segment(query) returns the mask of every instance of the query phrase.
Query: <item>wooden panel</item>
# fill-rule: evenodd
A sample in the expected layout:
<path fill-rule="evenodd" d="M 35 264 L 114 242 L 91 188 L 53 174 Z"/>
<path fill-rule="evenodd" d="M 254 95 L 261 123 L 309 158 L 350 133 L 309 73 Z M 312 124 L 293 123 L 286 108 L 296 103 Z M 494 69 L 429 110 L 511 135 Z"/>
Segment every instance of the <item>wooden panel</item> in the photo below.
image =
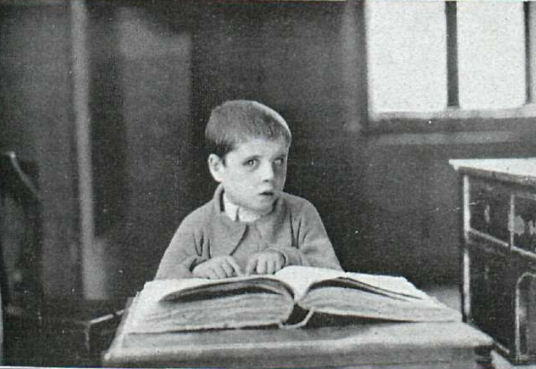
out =
<path fill-rule="evenodd" d="M 128 194 L 128 213 L 122 220 L 120 231 L 115 240 L 119 250 L 113 254 L 118 260 L 118 265 L 124 273 L 117 276 L 130 292 L 140 288 L 144 282 L 153 278 L 161 257 L 180 221 L 196 206 L 190 194 L 194 187 L 189 184 L 196 169 L 191 160 L 191 151 L 194 144 L 191 139 L 192 123 L 190 115 L 191 93 L 191 33 L 181 28 L 176 29 L 168 26 L 174 22 L 181 22 L 181 15 L 171 14 L 167 16 L 134 7 L 117 8 L 114 15 L 117 22 L 119 59 L 116 66 L 120 74 L 118 79 L 122 103 L 119 107 L 119 113 L 124 122 L 125 158 L 125 190 Z"/>
<path fill-rule="evenodd" d="M 74 159 L 73 144 L 73 131 L 70 68 L 70 15 L 68 6 L 0 6 L 0 81 L 0 124 L 2 149 L 11 149 L 17 152 L 22 159 L 34 161 L 37 165 L 39 176 L 38 186 L 42 195 L 43 243 L 43 282 L 46 294 L 50 296 L 78 294 L 78 213 L 76 187 L 77 172 Z"/>

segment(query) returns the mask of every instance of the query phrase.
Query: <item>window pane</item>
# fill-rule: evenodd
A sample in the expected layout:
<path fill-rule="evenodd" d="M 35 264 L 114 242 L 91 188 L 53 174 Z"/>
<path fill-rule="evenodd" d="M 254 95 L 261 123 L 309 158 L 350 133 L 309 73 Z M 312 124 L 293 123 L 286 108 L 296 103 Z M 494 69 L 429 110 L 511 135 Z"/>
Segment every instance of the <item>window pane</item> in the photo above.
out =
<path fill-rule="evenodd" d="M 464 109 L 518 107 L 525 103 L 525 60 L 523 7 L 521 2 L 510 3 L 498 2 L 458 2 L 458 41 L 460 104 Z"/>
<path fill-rule="evenodd" d="M 367 1 L 367 22 L 369 85 L 370 104 L 373 111 L 432 111 L 443 110 L 446 106 L 447 95 L 446 80 L 446 31 L 445 6 L 443 2 L 387 1 Z"/>

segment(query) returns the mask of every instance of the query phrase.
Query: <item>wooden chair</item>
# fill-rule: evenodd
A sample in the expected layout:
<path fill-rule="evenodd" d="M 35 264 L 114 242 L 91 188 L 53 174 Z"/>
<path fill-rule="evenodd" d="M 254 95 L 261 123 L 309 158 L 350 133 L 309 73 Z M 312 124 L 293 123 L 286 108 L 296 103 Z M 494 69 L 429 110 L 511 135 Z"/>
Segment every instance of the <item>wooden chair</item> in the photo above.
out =
<path fill-rule="evenodd" d="M 4 238 L 0 233 L 0 287 L 2 303 L 3 349 L 3 359 L 11 353 L 15 343 L 10 339 L 12 332 L 17 331 L 24 316 L 37 323 L 41 322 L 43 296 L 39 280 L 40 272 L 41 226 L 39 193 L 35 184 L 37 173 L 35 165 L 28 162 L 20 162 L 13 151 L 0 154 L 0 215 L 5 227 L 9 222 L 9 212 L 18 211 L 22 214 L 21 220 L 23 232 L 20 242 L 16 245 L 7 245 Z M 39 324 L 33 327 L 36 333 L 42 331 Z M 10 255 L 11 264 L 6 263 L 6 255 Z"/>
<path fill-rule="evenodd" d="M 0 286 L 2 302 L 2 314 L 4 346 L 3 363 L 8 365 L 55 366 L 100 366 L 100 354 L 111 341 L 119 322 L 124 302 L 94 301 L 83 301 L 83 299 L 62 299 L 45 297 L 40 279 L 41 274 L 42 238 L 42 205 L 37 184 L 37 167 L 31 163 L 20 161 L 13 151 L 0 154 L 0 218 L 4 225 L 8 223 L 9 207 L 17 209 L 22 215 L 15 218 L 23 223 L 21 242 L 15 246 L 13 241 L 8 245 L 0 231 Z M 11 263 L 7 263 L 5 256 L 9 254 Z"/>

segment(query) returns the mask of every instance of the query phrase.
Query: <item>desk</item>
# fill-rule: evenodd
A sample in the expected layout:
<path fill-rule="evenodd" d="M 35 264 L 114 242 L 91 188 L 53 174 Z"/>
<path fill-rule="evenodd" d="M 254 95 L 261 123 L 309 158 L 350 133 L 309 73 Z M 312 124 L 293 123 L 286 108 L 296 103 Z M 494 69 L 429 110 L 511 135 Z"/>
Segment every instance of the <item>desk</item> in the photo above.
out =
<path fill-rule="evenodd" d="M 252 329 L 189 333 L 124 335 L 120 327 L 112 345 L 104 357 L 104 365 L 110 367 L 176 367 L 263 368 L 313 368 L 332 367 L 343 368 L 357 367 L 361 369 L 390 368 L 426 369 L 445 368 L 455 369 L 492 368 L 491 356 L 492 341 L 488 336 L 462 322 L 442 323 L 374 323 L 292 329 Z"/>
<path fill-rule="evenodd" d="M 498 349 L 512 361 L 516 363 L 536 363 L 536 158 L 518 159 L 491 159 L 451 160 L 450 164 L 460 173 L 461 183 L 461 205 L 463 209 L 461 223 L 461 233 L 463 237 L 461 245 L 462 277 L 463 284 L 462 295 L 464 320 L 478 327 L 493 338 Z"/>

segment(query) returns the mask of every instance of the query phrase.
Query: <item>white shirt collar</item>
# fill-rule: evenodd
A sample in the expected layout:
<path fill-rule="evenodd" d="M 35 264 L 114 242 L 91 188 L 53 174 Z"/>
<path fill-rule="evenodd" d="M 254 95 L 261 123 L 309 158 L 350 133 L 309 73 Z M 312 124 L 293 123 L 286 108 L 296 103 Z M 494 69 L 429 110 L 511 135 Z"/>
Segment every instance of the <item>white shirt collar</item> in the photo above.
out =
<path fill-rule="evenodd" d="M 223 202 L 224 210 L 227 216 L 233 221 L 239 221 L 247 223 L 251 223 L 257 220 L 268 213 L 269 211 L 265 213 L 260 213 L 248 210 L 233 203 L 229 200 L 227 196 L 223 192 Z"/>

